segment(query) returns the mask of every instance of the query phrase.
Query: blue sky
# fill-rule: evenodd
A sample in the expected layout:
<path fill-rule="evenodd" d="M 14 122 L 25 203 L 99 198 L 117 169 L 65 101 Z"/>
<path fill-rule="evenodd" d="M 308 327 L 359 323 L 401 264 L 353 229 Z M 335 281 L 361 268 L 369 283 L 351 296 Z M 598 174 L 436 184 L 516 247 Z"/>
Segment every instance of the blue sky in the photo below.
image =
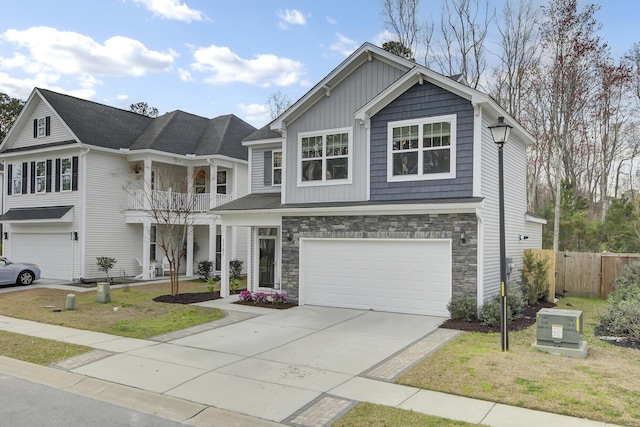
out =
<path fill-rule="evenodd" d="M 270 117 L 266 104 L 268 96 L 278 91 L 294 102 L 365 41 L 380 45 L 386 40 L 383 20 L 381 16 L 382 0 L 355 1 L 345 0 L 302 1 L 266 0 L 24 0 L 4 2 L 0 12 L 0 92 L 25 100 L 34 87 L 42 87 L 125 109 L 132 103 L 143 101 L 159 109 L 161 114 L 178 109 L 206 117 L 233 113 L 257 127 L 269 123 Z M 640 2 L 633 0 L 599 0 L 602 6 L 596 17 L 603 26 L 601 34 L 611 47 L 614 55 L 620 56 L 640 40 L 636 22 L 640 12 Z M 440 2 L 422 1 L 423 12 L 427 13 L 426 7 Z M 501 0 L 490 0 L 492 6 L 500 6 Z"/>

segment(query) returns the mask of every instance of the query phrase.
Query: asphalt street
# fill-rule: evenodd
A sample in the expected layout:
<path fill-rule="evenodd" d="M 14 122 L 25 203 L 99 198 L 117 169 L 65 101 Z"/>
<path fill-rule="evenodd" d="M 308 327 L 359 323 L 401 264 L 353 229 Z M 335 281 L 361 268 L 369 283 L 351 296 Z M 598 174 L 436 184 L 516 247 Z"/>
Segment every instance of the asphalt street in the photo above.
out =
<path fill-rule="evenodd" d="M 84 397 L 79 395 L 7 375 L 0 375 L 0 421 L 0 425 L 10 427 L 30 427 L 34 426 L 65 427 L 102 427 L 106 426 L 115 427 L 133 426 L 140 427 L 170 427 L 183 426 L 185 425 L 118 406 Z"/>

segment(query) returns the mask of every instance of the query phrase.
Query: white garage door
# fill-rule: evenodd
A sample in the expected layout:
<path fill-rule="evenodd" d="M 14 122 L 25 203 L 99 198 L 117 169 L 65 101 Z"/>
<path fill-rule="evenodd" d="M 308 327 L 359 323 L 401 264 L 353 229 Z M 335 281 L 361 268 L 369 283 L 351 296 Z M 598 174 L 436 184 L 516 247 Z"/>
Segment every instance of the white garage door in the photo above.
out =
<path fill-rule="evenodd" d="M 70 238 L 70 233 L 42 234 L 31 234 L 13 233 L 11 236 L 11 260 L 35 263 L 40 267 L 42 278 L 72 280 L 73 246 L 73 242 Z"/>
<path fill-rule="evenodd" d="M 446 306 L 451 297 L 451 240 L 387 239 L 303 239 L 301 243 L 300 260 L 301 302 L 305 304 L 417 314 L 449 316 Z"/>

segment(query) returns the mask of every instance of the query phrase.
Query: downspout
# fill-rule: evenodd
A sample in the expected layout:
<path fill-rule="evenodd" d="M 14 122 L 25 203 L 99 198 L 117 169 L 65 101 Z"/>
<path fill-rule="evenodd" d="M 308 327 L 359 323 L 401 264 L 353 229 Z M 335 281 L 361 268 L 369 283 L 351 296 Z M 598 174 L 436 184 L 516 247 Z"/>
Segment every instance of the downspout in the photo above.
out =
<path fill-rule="evenodd" d="M 90 148 L 84 148 L 80 154 L 80 161 L 82 172 L 81 177 L 83 178 L 78 180 L 78 184 L 81 186 L 80 197 L 81 215 L 80 222 L 79 251 L 80 264 L 79 267 L 79 277 L 86 277 L 86 262 L 85 258 L 86 254 L 86 227 L 87 213 L 86 215 L 87 207 L 87 193 L 86 195 L 87 188 L 86 184 L 87 174 L 86 156 L 90 150 Z"/>

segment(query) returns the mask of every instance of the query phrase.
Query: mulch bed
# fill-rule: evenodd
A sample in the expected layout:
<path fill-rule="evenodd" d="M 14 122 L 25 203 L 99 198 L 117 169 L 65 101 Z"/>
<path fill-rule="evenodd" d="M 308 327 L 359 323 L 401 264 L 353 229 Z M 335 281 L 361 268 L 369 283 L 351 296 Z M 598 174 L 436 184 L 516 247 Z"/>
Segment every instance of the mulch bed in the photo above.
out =
<path fill-rule="evenodd" d="M 606 327 L 601 324 L 595 328 L 594 332 L 595 336 L 604 341 L 616 346 L 635 349 L 640 350 L 640 339 L 635 338 L 631 337 L 619 337 L 610 332 Z"/>
<path fill-rule="evenodd" d="M 213 292 L 207 292 L 187 293 L 175 295 L 163 295 L 153 298 L 154 301 L 159 302 L 178 304 L 190 304 L 213 300 L 220 298 L 220 291 L 215 291 Z"/>
<path fill-rule="evenodd" d="M 524 309 L 521 317 L 513 320 L 508 323 L 509 331 L 517 331 L 525 329 L 532 325 L 534 325 L 536 321 L 536 315 L 539 310 L 543 308 L 552 308 L 556 306 L 556 303 L 546 302 L 542 302 L 534 305 L 527 305 Z M 492 326 L 484 325 L 478 321 L 471 322 L 449 319 L 440 325 L 441 328 L 453 329 L 462 331 L 488 333 L 496 332 L 500 332 L 500 325 Z"/>
<path fill-rule="evenodd" d="M 286 309 L 297 306 L 297 303 L 291 303 L 293 302 L 280 304 L 268 303 L 258 303 L 242 301 L 235 301 L 234 304 L 250 306 L 256 307 L 260 307 L 274 309 L 280 309 L 278 310 Z"/>

